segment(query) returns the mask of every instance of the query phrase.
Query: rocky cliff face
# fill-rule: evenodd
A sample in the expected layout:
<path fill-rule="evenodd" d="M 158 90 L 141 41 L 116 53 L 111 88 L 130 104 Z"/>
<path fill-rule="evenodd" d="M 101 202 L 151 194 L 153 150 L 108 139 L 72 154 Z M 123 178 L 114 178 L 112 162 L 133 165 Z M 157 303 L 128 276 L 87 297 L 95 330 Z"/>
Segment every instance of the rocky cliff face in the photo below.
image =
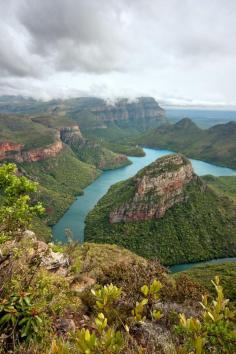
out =
<path fill-rule="evenodd" d="M 83 138 L 82 134 L 78 125 L 73 125 L 75 126 L 60 128 L 60 136 L 61 140 L 67 144 L 73 144 L 78 142 L 84 142 L 84 138 Z"/>
<path fill-rule="evenodd" d="M 198 178 L 193 171 L 190 161 L 183 157 L 182 155 L 176 154 L 161 158 L 156 161 L 136 175 L 132 180 L 133 190 L 132 196 L 125 202 L 110 212 L 109 217 L 110 223 L 113 223 L 142 220 L 148 220 L 154 218 L 160 218 L 164 216 L 167 210 L 176 204 L 184 201 L 186 197 L 184 191 L 184 187 L 193 180 Z"/>
<path fill-rule="evenodd" d="M 164 111 L 155 100 L 154 98 L 148 97 L 141 97 L 136 99 L 136 101 L 130 102 L 126 99 L 119 100 L 114 104 L 102 104 L 91 108 L 91 111 L 97 115 L 101 119 L 104 121 L 119 121 L 128 120 L 135 121 L 140 120 L 154 121 L 163 122 L 165 119 L 165 113 Z"/>
<path fill-rule="evenodd" d="M 59 153 L 63 148 L 63 144 L 61 140 L 60 141 L 59 132 L 56 136 L 55 141 L 54 143 L 48 146 L 40 148 L 32 149 L 25 151 L 24 149 L 24 145 L 22 144 L 16 144 L 9 142 L 1 143 L 0 146 L 0 161 L 3 160 L 12 160 L 16 162 L 34 162 L 46 159 L 50 157 L 54 157 L 58 155 Z"/>
<path fill-rule="evenodd" d="M 20 151 L 23 147 L 23 145 L 22 144 L 18 144 L 11 142 L 4 142 L 0 143 L 0 161 L 6 159 L 9 154 L 13 154 Z"/>

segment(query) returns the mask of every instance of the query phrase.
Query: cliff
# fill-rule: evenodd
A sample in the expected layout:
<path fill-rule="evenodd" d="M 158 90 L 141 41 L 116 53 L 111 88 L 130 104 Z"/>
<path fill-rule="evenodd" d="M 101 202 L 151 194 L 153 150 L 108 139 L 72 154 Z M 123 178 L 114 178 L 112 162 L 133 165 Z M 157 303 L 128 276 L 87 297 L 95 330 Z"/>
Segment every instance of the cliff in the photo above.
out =
<path fill-rule="evenodd" d="M 180 155 L 171 155 L 158 160 L 145 169 L 145 173 L 142 171 L 136 175 L 132 182 L 134 190 L 134 194 L 124 203 L 110 212 L 109 217 L 110 223 L 114 223 L 124 221 L 146 220 L 154 218 L 159 218 L 164 216 L 167 210 L 177 203 L 184 201 L 186 197 L 184 191 L 185 184 L 186 185 L 198 177 L 194 173 L 190 162 Z"/>
<path fill-rule="evenodd" d="M 9 154 L 15 153 L 21 151 L 21 149 L 24 147 L 22 146 L 24 145 L 11 142 L 4 142 L 0 143 L 0 161 L 6 159 Z"/>
<path fill-rule="evenodd" d="M 119 100 L 113 104 L 105 104 L 92 108 L 91 111 L 101 118 L 104 121 L 114 121 L 129 120 L 134 121 L 140 120 L 140 121 L 144 119 L 148 121 L 160 121 L 164 120 L 165 114 L 164 110 L 161 108 L 154 98 L 148 97 L 141 97 L 131 102 L 127 99 L 123 99 Z"/>
<path fill-rule="evenodd" d="M 139 255 L 153 259 L 158 259 L 166 265 L 191 262 L 236 255 L 236 236 L 235 207 L 229 199 L 221 197 L 213 192 L 193 171 L 190 161 L 181 155 L 177 154 L 163 157 L 146 167 L 131 178 L 113 185 L 86 218 L 85 240 L 101 243 L 115 243 L 131 250 Z"/>
<path fill-rule="evenodd" d="M 59 153 L 63 148 L 63 144 L 61 140 L 59 139 L 59 135 L 56 136 L 55 142 L 45 147 L 38 148 L 34 149 L 30 149 L 27 151 L 24 150 L 24 145 L 22 144 L 16 144 L 9 142 L 1 143 L 0 146 L 0 161 L 3 160 L 12 160 L 19 163 L 24 162 L 34 162 L 43 160 L 48 158 L 57 156 Z"/>
<path fill-rule="evenodd" d="M 82 134 L 78 125 L 73 125 L 75 126 L 64 127 L 60 128 L 60 137 L 63 142 L 69 144 L 77 143 L 79 141 L 81 144 L 85 140 Z"/>

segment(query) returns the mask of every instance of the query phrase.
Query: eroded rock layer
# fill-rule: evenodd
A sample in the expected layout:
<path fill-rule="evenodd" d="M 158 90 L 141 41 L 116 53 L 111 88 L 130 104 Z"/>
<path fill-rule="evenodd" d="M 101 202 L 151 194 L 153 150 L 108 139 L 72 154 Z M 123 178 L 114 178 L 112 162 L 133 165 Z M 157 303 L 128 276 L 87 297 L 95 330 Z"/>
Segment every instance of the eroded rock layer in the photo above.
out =
<path fill-rule="evenodd" d="M 147 168 L 136 175 L 133 180 L 133 194 L 130 199 L 110 212 L 109 217 L 110 223 L 115 223 L 123 221 L 129 221 L 146 220 L 154 218 L 160 218 L 164 216 L 167 210 L 177 203 L 184 201 L 186 197 L 184 191 L 184 187 L 193 180 L 197 178 L 193 171 L 190 161 L 183 157 L 182 155 L 176 154 L 159 159 L 153 163 Z"/>

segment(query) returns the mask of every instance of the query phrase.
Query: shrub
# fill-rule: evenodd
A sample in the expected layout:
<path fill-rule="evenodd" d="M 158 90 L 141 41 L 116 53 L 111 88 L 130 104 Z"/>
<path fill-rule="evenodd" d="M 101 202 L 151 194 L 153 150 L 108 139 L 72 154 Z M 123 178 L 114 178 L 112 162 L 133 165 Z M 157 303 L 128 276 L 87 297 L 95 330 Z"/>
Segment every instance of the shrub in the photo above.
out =
<path fill-rule="evenodd" d="M 8 163 L 0 166 L 0 195 L 1 199 L 0 214 L 0 234 L 2 240 L 7 235 L 18 235 L 29 226 L 30 222 L 34 216 L 42 214 L 44 209 L 41 203 L 31 204 L 31 199 L 29 195 L 37 190 L 37 184 L 22 176 L 17 176 L 17 168 L 15 164 Z"/>
<path fill-rule="evenodd" d="M 224 353 L 228 353 L 232 354 L 235 353 L 236 342 L 235 319 L 235 311 L 230 311 L 228 304 L 229 300 L 225 299 L 223 293 L 223 289 L 220 283 L 219 277 L 215 276 L 215 281 L 212 281 L 216 291 L 217 297 L 210 303 L 207 296 L 203 295 L 201 304 L 203 311 L 199 319 L 191 317 L 187 319 L 184 314 L 180 314 L 180 320 L 179 325 L 177 328 L 178 333 L 183 335 L 184 343 L 181 348 L 181 353 L 189 353 L 189 352 L 198 354 L 209 353 L 215 353 L 219 354 Z"/>

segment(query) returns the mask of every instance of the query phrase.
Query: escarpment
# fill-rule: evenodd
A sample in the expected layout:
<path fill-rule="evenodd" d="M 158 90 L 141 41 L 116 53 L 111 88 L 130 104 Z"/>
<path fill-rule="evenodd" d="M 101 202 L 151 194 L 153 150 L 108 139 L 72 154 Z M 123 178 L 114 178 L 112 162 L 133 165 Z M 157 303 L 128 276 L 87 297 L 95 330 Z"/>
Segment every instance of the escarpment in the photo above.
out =
<path fill-rule="evenodd" d="M 56 136 L 55 142 L 47 146 L 39 148 L 34 149 L 24 150 L 24 145 L 22 144 L 16 144 L 9 142 L 1 143 L 0 146 L 0 161 L 3 160 L 12 160 L 19 163 L 24 162 L 34 162 L 57 156 L 63 148 L 63 144 L 59 137 L 59 133 Z"/>
<path fill-rule="evenodd" d="M 132 183 L 133 183 L 134 193 L 131 198 L 123 203 L 118 207 L 111 211 L 109 215 L 109 219 L 110 223 L 125 221 L 146 220 L 154 218 L 159 218 L 164 216 L 167 210 L 177 203 L 182 202 L 187 198 L 184 192 L 184 187 L 192 181 L 197 179 L 197 177 L 194 173 L 190 162 L 181 155 L 170 155 L 151 164 L 145 171 L 137 174 Z"/>
<path fill-rule="evenodd" d="M 90 110 L 104 121 L 115 121 L 130 120 L 132 121 L 145 119 L 148 121 L 155 120 L 160 121 L 164 120 L 165 114 L 164 110 L 161 108 L 154 98 L 148 97 L 139 97 L 134 101 L 130 101 L 127 99 L 123 99 L 119 100 L 113 104 L 103 104 L 94 107 Z"/>

